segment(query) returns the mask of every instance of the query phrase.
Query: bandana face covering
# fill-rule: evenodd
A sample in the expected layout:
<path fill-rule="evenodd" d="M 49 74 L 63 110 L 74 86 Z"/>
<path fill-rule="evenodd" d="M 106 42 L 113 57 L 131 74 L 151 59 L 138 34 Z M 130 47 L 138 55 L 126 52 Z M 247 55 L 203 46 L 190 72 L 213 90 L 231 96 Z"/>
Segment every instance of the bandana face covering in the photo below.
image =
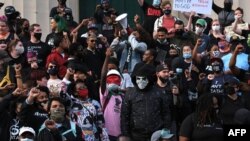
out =
<path fill-rule="evenodd" d="M 119 76 L 115 75 L 109 75 L 111 76 L 107 76 L 106 81 L 107 84 L 115 84 L 120 86 L 121 82 L 121 78 Z"/>

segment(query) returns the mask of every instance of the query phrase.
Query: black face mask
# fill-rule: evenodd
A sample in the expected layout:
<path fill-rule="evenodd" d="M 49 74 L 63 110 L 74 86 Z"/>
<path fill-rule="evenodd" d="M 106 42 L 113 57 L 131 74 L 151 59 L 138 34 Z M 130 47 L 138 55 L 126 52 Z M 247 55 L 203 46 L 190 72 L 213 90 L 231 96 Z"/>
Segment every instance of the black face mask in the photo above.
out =
<path fill-rule="evenodd" d="M 55 67 L 53 68 L 48 69 L 48 72 L 49 74 L 54 76 L 58 74 L 58 69 Z"/>
<path fill-rule="evenodd" d="M 34 37 L 38 40 L 40 40 L 42 35 L 42 33 L 34 33 Z"/>
<path fill-rule="evenodd" d="M 29 27 L 24 27 L 23 30 L 25 32 L 29 32 Z"/>
<path fill-rule="evenodd" d="M 224 3 L 224 9 L 227 11 L 231 11 L 232 9 L 232 3 Z"/>
<path fill-rule="evenodd" d="M 180 30 L 176 30 L 175 35 L 178 36 L 182 36 L 184 32 L 184 30 L 182 29 Z"/>
<path fill-rule="evenodd" d="M 227 86 L 229 87 L 226 87 L 225 92 L 227 94 L 232 95 L 236 93 L 235 88 L 231 86 Z"/>
<path fill-rule="evenodd" d="M 164 14 L 166 15 L 170 15 L 171 14 L 171 10 L 164 10 Z"/>
<path fill-rule="evenodd" d="M 168 81 L 169 80 L 161 77 L 159 77 L 160 81 L 163 83 L 167 83 Z"/>
<path fill-rule="evenodd" d="M 59 4 L 64 5 L 66 4 L 66 0 L 58 0 Z"/>

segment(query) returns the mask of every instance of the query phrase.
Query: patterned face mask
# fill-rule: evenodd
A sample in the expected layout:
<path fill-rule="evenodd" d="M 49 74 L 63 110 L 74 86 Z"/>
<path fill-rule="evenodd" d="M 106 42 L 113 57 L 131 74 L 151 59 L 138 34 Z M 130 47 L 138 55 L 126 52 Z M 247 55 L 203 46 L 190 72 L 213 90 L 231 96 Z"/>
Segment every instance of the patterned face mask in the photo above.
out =
<path fill-rule="evenodd" d="M 146 88 L 149 82 L 147 78 L 144 76 L 136 76 L 136 83 L 138 87 L 138 88 L 142 90 Z"/>

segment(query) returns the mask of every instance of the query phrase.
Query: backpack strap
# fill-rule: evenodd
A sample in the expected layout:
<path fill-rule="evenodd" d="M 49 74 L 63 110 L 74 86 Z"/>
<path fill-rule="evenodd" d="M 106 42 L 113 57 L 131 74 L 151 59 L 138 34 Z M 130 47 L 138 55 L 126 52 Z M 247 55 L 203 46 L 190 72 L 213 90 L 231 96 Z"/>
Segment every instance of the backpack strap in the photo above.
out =
<path fill-rule="evenodd" d="M 72 132 L 75 137 L 77 136 L 76 131 L 76 124 L 74 122 L 70 121 L 70 127 L 72 128 L 66 131 L 61 134 L 63 136 L 69 133 L 70 132 Z"/>

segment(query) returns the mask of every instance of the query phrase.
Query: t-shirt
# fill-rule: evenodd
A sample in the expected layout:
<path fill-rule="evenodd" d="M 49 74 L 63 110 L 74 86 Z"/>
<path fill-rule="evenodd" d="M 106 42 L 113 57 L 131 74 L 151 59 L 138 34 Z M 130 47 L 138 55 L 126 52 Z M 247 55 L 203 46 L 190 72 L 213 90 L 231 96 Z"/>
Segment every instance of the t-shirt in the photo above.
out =
<path fill-rule="evenodd" d="M 122 96 L 120 95 L 112 95 L 109 100 L 104 111 L 105 127 L 107 128 L 109 135 L 114 136 L 119 136 L 121 134 L 120 123 L 121 106 L 122 104 Z M 100 90 L 100 100 L 102 107 L 107 99 L 108 95 L 108 91 L 106 90 L 103 95 Z"/>
<path fill-rule="evenodd" d="M 30 42 L 26 42 L 28 43 L 24 45 L 25 47 L 25 55 L 28 52 L 33 52 L 37 54 L 38 64 L 40 67 L 44 67 L 46 63 L 46 59 L 47 57 L 50 53 L 52 49 L 52 48 L 45 43 L 44 42 L 34 43 L 33 43 L 29 41 Z"/>
<path fill-rule="evenodd" d="M 144 29 L 148 31 L 149 33 L 153 33 L 154 23 L 156 19 L 163 15 L 162 9 L 161 8 L 157 8 L 151 5 L 150 5 L 146 2 L 144 2 L 141 8 L 142 8 L 142 9 L 144 13 L 144 21 L 143 25 Z"/>
<path fill-rule="evenodd" d="M 180 136 L 183 136 L 189 138 L 189 140 L 194 141 L 222 141 L 223 139 L 223 129 L 221 125 L 222 124 L 215 123 L 209 124 L 205 124 L 204 127 L 198 127 L 196 123 L 194 122 L 196 121 L 194 117 L 195 117 L 195 114 L 190 114 L 192 115 L 187 116 L 185 120 L 183 122 L 180 129 Z"/>

